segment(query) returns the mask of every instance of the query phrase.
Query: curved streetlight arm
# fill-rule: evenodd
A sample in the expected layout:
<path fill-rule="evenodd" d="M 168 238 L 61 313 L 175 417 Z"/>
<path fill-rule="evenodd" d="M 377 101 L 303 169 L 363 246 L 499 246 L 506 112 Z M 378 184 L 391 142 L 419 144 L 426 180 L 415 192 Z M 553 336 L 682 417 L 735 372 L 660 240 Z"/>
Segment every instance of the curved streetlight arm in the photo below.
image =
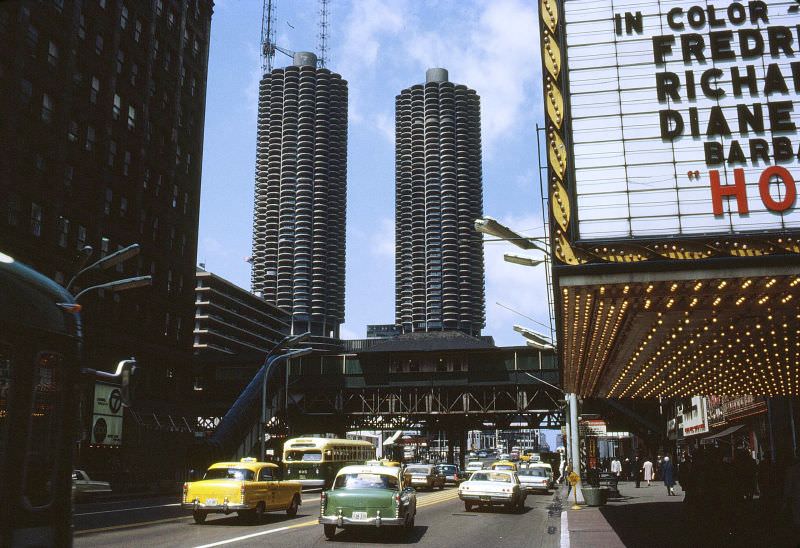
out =
<path fill-rule="evenodd" d="M 89 266 L 81 269 L 71 278 L 66 287 L 68 291 L 77 278 L 86 272 L 95 269 L 107 269 L 139 254 L 140 250 L 139 244 L 133 244 L 108 255 L 96 261 Z"/>
<path fill-rule="evenodd" d="M 74 296 L 76 303 L 78 299 L 90 291 L 102 289 L 107 289 L 113 291 L 121 291 L 146 286 L 152 285 L 152 276 L 148 275 L 146 276 L 142 276 L 123 279 L 88 287 L 84 289 Z"/>

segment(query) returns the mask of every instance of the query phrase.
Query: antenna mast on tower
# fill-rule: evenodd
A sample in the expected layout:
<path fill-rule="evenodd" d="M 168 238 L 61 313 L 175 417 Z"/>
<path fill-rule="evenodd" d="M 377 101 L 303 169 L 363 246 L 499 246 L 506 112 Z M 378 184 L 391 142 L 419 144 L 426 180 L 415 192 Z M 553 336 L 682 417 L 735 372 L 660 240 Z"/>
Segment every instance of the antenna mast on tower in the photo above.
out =
<path fill-rule="evenodd" d="M 320 18 L 319 22 L 318 47 L 319 51 L 318 66 L 322 68 L 326 67 L 328 59 L 328 32 L 329 28 L 328 17 L 329 11 L 328 0 L 319 0 L 319 12 Z"/>
<path fill-rule="evenodd" d="M 266 74 L 272 70 L 276 47 L 276 36 L 275 13 L 277 0 L 264 0 L 262 14 L 261 37 L 261 49 L 262 73 Z"/>

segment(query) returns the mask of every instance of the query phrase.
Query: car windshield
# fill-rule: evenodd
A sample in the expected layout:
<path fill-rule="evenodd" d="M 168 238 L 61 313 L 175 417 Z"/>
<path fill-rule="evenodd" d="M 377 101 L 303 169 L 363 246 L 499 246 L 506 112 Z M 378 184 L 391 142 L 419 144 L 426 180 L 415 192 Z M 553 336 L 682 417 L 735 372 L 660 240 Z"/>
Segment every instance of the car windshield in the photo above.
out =
<path fill-rule="evenodd" d="M 430 470 L 428 468 L 424 467 L 409 467 L 406 469 L 406 473 L 415 474 L 425 474 L 425 475 L 429 474 Z"/>
<path fill-rule="evenodd" d="M 232 479 L 240 481 L 252 481 L 254 477 L 254 472 L 248 469 L 236 468 L 212 468 L 206 472 L 203 478 L 204 480 L 225 479 Z"/>
<path fill-rule="evenodd" d="M 396 477 L 382 474 L 362 473 L 351 473 L 349 474 L 341 474 L 337 476 L 334 485 L 334 489 L 368 489 L 372 488 L 381 489 L 397 489 L 398 481 Z"/>
<path fill-rule="evenodd" d="M 487 472 L 475 472 L 470 479 L 470 481 L 486 481 L 507 483 L 511 483 L 511 476 L 505 473 Z"/>
<path fill-rule="evenodd" d="M 542 468 L 528 468 L 520 471 L 519 474 L 521 476 L 547 477 L 548 473 L 546 469 Z"/>
<path fill-rule="evenodd" d="M 453 474 L 457 472 L 457 470 L 456 466 L 452 465 L 444 465 L 439 467 L 441 469 L 443 473 L 448 474 Z"/>
<path fill-rule="evenodd" d="M 493 468 L 497 470 L 511 470 L 515 467 L 512 465 L 504 464 L 501 464 L 497 465 L 493 465 Z"/>

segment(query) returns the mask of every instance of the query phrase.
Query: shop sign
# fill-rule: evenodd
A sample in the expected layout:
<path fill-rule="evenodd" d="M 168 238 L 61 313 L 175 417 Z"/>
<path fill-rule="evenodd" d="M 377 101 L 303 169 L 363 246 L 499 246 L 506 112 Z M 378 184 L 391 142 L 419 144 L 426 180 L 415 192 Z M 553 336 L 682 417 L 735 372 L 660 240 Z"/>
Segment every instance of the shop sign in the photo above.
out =
<path fill-rule="evenodd" d="M 702 396 L 695 396 L 691 398 L 690 406 L 685 404 L 682 415 L 682 428 L 684 436 L 690 436 L 705 433 L 709 431 L 709 427 L 707 414 L 707 407 L 706 398 Z"/>
<path fill-rule="evenodd" d="M 97 381 L 94 392 L 92 425 L 91 434 L 91 443 L 97 445 L 104 445 L 117 446 L 122 444 L 123 407 L 120 387 Z"/>
<path fill-rule="evenodd" d="M 712 0 L 705 2 L 654 0 L 623 2 L 608 0 L 563 0 L 564 32 L 563 54 L 568 75 L 565 83 L 572 151 L 570 167 L 579 240 L 622 239 L 797 230 L 800 226 L 797 187 L 800 176 L 800 32 L 797 3 L 780 0 L 739 2 Z"/>
<path fill-rule="evenodd" d="M 581 436 L 605 436 L 607 431 L 607 426 L 605 421 L 601 419 L 585 419 L 579 421 L 579 432 Z"/>

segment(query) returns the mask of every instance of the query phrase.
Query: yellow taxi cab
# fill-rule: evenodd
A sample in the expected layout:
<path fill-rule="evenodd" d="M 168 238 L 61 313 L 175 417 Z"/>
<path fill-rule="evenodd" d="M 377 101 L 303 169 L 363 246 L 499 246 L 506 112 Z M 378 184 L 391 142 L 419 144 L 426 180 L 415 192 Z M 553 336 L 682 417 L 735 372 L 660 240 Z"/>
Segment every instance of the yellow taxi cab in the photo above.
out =
<path fill-rule="evenodd" d="M 237 512 L 239 517 L 253 521 L 261 519 L 266 511 L 285 510 L 288 515 L 292 516 L 296 514 L 301 503 L 301 484 L 296 481 L 283 481 L 279 479 L 279 467 L 272 463 L 259 462 L 253 458 L 245 458 L 238 462 L 219 462 L 210 466 L 201 480 L 185 483 L 183 487 L 182 508 L 192 510 L 195 523 L 202 524 L 209 513 L 228 513 Z"/>
<path fill-rule="evenodd" d="M 502 460 L 494 462 L 490 465 L 489 469 L 494 470 L 506 470 L 517 471 L 518 469 L 517 465 L 514 462 L 506 460 Z"/>

